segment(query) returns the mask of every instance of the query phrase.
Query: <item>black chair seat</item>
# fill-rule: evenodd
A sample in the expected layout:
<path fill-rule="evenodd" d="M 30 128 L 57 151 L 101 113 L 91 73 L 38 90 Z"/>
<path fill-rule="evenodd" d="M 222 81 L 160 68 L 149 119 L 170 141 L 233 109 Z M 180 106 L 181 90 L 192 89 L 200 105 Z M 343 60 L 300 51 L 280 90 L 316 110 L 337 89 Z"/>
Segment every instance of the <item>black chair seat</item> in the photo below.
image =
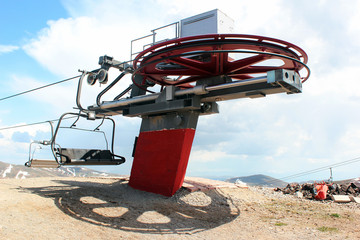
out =
<path fill-rule="evenodd" d="M 110 150 L 88 149 L 61 148 L 55 149 L 61 160 L 61 164 L 66 165 L 117 165 L 121 164 L 125 162 L 125 158 L 123 157 L 112 154 Z"/>

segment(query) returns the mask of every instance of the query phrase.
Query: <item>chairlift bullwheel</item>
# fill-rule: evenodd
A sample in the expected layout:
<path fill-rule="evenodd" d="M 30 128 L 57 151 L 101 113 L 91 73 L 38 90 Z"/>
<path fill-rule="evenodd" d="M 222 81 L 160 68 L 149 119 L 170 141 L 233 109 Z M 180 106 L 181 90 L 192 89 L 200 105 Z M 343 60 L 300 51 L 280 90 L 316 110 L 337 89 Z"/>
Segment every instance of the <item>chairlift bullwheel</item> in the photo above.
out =
<path fill-rule="evenodd" d="M 225 75 L 237 80 L 244 80 L 254 77 L 258 74 L 263 74 L 271 70 L 284 69 L 292 70 L 299 74 L 299 71 L 305 67 L 308 60 L 307 54 L 299 47 L 288 42 L 272 38 L 250 35 L 228 34 L 215 34 L 211 35 L 204 35 L 181 38 L 160 43 L 150 47 L 137 55 L 133 63 L 135 73 L 143 76 L 145 81 L 147 80 L 163 86 L 173 85 L 181 87 L 192 87 L 197 80 L 220 75 Z M 307 75 L 301 78 L 303 83 L 309 76 L 309 70 Z"/>

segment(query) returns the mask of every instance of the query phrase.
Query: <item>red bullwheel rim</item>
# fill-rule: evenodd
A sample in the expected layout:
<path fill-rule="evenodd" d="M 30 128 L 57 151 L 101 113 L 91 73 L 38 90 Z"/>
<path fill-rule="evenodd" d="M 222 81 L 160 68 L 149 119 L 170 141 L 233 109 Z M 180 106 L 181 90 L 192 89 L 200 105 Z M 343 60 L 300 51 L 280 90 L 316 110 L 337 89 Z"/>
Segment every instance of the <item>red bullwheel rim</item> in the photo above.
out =
<path fill-rule="evenodd" d="M 226 75 L 237 80 L 243 80 L 251 78 L 258 74 L 263 74 L 269 71 L 279 69 L 285 69 L 292 70 L 300 74 L 299 71 L 304 68 L 307 70 L 307 75 L 301 78 L 303 82 L 307 80 L 310 73 L 309 69 L 306 65 L 308 58 L 304 50 L 297 46 L 288 42 L 272 38 L 250 35 L 228 34 L 215 34 L 211 35 L 202 35 L 176 39 L 157 44 L 145 50 L 136 56 L 133 63 L 136 74 L 140 74 L 144 76 L 144 81 L 147 80 L 163 86 L 173 85 L 178 86 L 188 87 L 199 79 L 222 75 Z"/>

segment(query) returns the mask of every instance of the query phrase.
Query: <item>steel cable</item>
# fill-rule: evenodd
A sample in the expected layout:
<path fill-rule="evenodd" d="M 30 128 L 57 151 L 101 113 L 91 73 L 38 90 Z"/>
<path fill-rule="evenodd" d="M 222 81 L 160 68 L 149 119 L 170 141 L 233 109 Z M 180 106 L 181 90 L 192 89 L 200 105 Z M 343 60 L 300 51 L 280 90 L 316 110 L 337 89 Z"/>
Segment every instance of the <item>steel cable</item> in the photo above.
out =
<path fill-rule="evenodd" d="M 58 84 L 72 80 L 81 76 L 82 75 L 77 75 L 79 76 L 76 76 L 69 78 L 56 82 L 46 85 L 32 89 L 22 92 L 12 95 L 6 97 L 0 98 L 0 102 L 1 101 L 15 97 L 28 93 L 35 91 L 52 86 Z"/>

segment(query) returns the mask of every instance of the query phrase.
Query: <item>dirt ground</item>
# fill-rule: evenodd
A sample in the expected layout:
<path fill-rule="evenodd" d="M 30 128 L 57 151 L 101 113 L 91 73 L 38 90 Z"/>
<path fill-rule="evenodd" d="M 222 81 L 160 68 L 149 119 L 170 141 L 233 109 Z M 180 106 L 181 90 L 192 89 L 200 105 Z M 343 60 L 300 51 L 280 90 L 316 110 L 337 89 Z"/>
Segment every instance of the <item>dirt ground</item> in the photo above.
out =
<path fill-rule="evenodd" d="M 0 179 L 0 239 L 343 239 L 360 239 L 360 206 L 354 203 L 348 204 L 339 204 L 331 202 L 316 202 L 283 195 L 267 189 L 251 188 L 225 188 L 190 192 L 185 189 L 180 189 L 173 197 L 169 198 L 132 189 L 124 179 L 104 178 L 34 178 L 30 179 Z"/>

